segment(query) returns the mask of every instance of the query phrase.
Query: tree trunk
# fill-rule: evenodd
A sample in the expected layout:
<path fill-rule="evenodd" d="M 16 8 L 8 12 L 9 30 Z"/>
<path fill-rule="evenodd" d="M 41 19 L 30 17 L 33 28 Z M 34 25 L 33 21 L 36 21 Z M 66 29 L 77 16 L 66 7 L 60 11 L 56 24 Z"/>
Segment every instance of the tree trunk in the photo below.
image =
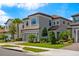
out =
<path fill-rule="evenodd" d="M 12 34 L 12 39 L 14 39 L 14 34 Z"/>
<path fill-rule="evenodd" d="M 19 24 L 17 24 L 17 38 L 19 38 Z"/>

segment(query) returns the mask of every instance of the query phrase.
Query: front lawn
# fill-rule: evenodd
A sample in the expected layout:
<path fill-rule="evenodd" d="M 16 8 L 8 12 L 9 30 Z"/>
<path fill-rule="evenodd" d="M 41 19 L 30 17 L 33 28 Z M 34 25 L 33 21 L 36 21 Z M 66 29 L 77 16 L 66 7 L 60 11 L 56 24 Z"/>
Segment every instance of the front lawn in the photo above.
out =
<path fill-rule="evenodd" d="M 0 43 L 5 43 L 5 41 L 4 40 L 0 40 Z"/>
<path fill-rule="evenodd" d="M 40 52 L 49 51 L 47 50 L 35 48 L 24 47 L 23 49 L 27 51 L 28 50 L 29 51 L 36 52 Z"/>
<path fill-rule="evenodd" d="M 39 47 L 52 48 L 58 48 L 56 49 L 61 48 L 65 46 L 62 44 L 55 44 L 43 43 L 19 43 L 19 45 L 30 46 L 35 46 Z"/>

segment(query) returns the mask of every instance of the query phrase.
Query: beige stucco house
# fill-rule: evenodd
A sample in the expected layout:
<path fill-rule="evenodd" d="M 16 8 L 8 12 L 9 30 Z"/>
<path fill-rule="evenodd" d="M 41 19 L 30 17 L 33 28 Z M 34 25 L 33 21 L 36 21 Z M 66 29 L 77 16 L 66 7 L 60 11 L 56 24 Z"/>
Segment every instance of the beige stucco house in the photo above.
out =
<path fill-rule="evenodd" d="M 59 33 L 61 33 L 63 31 L 68 30 L 66 29 L 71 26 L 69 25 L 73 22 L 68 19 L 64 18 L 60 16 L 54 15 L 49 15 L 42 13 L 38 12 L 40 13 L 35 13 L 31 15 L 27 16 L 29 17 L 24 18 L 22 23 L 20 24 L 19 25 L 19 38 L 22 38 L 23 41 L 28 41 L 29 40 L 28 36 L 30 35 L 28 34 L 35 34 L 37 37 L 38 42 L 40 39 L 41 37 L 42 39 L 42 34 L 41 36 L 43 28 L 45 27 L 49 30 L 50 30 L 54 31 L 56 39 L 57 38 L 59 37 Z M 9 28 L 12 23 L 12 20 L 8 20 L 5 24 L 5 31 L 6 29 L 8 33 L 9 29 Z M 5 34 L 9 37 L 6 39 L 11 39 L 11 34 L 9 33 Z M 17 34 L 15 34 L 15 38 L 17 38 Z"/>
<path fill-rule="evenodd" d="M 23 28 L 25 29 L 22 29 L 22 37 L 23 41 L 27 41 L 30 39 L 28 37 L 30 33 L 32 33 L 36 35 L 37 35 L 38 40 L 39 42 L 39 39 L 43 36 L 41 34 L 44 27 L 46 27 L 46 28 L 54 31 L 56 39 L 57 37 L 58 39 L 59 33 L 61 33 L 63 31 L 67 30 L 67 28 L 71 25 L 69 24 L 73 22 L 68 19 L 64 18 L 60 16 L 54 15 L 50 16 L 52 15 L 48 15 L 43 13 L 36 13 L 31 15 L 30 15 L 26 18 L 24 18 L 23 23 Z"/>

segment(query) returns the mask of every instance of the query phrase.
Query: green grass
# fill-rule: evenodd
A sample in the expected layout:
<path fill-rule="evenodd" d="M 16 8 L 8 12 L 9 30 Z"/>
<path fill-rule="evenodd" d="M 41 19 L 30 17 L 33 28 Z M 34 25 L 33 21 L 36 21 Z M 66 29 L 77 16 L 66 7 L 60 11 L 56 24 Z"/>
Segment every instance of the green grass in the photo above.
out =
<path fill-rule="evenodd" d="M 40 52 L 49 51 L 47 50 L 35 48 L 24 47 L 23 49 L 27 51 L 28 50 L 29 51 L 36 52 Z"/>
<path fill-rule="evenodd" d="M 5 41 L 4 40 L 0 40 L 0 43 L 5 43 Z"/>
<path fill-rule="evenodd" d="M 56 49 L 61 48 L 65 46 L 62 44 L 55 44 L 43 43 L 19 43 L 20 45 L 29 46 L 35 46 L 39 47 L 52 48 L 58 48 Z"/>
<path fill-rule="evenodd" d="M 16 47 L 18 46 L 10 45 L 1 45 L 4 47 Z"/>

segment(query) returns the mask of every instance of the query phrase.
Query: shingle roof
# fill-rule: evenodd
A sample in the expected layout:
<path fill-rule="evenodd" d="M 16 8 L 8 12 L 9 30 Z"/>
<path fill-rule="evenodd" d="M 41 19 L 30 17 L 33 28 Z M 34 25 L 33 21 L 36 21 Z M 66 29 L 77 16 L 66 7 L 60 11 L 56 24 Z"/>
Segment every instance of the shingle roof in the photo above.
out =
<path fill-rule="evenodd" d="M 51 17 L 51 16 L 44 13 L 38 12 L 39 13 L 35 13 L 33 14 L 28 16 L 28 17 L 39 14 L 42 15 L 49 17 Z"/>
<path fill-rule="evenodd" d="M 56 15 L 52 15 L 52 19 L 55 20 L 59 19 L 60 18 L 65 20 L 68 21 L 72 22 L 72 21 L 66 18 Z"/>
<path fill-rule="evenodd" d="M 0 33 L 4 33 L 7 32 L 5 29 L 0 29 Z"/>
<path fill-rule="evenodd" d="M 52 26 L 47 30 L 55 30 L 59 28 L 59 26 L 57 24 L 56 26 Z"/>

